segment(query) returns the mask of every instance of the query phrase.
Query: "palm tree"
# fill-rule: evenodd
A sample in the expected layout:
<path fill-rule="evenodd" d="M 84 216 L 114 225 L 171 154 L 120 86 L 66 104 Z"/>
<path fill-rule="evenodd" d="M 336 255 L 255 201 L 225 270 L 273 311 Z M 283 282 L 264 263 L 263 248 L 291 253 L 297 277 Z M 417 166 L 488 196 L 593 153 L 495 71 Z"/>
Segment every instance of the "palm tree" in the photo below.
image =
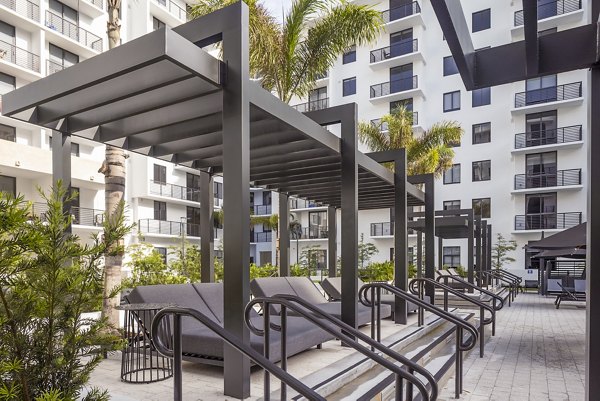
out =
<path fill-rule="evenodd" d="M 326 73 L 338 57 L 354 45 L 362 45 L 374 41 L 382 31 L 383 23 L 380 13 L 368 6 L 349 3 L 344 0 L 296 0 L 280 25 L 258 0 L 243 0 L 248 4 L 250 12 L 250 71 L 253 76 L 260 78 L 261 85 L 267 90 L 275 93 L 283 102 L 288 102 L 295 96 L 304 98 L 315 85 L 315 81 Z M 192 17 L 199 17 L 236 2 L 238 0 L 201 0 L 190 8 Z"/>
<path fill-rule="evenodd" d="M 125 187 L 125 155 L 122 149 L 106 144 L 105 159 L 99 171 L 105 176 L 105 206 L 106 216 L 111 222 L 119 218 L 119 205 L 123 202 Z M 109 250 L 105 257 L 104 280 L 104 297 L 102 309 L 102 314 L 114 328 L 119 326 L 119 311 L 115 309 L 120 300 L 118 293 L 111 297 L 111 293 L 121 285 L 121 271 L 123 252 L 121 247 Z M 120 19 L 121 0 L 108 0 L 108 13 L 107 30 L 109 50 L 120 44 L 120 30 L 121 26 Z"/>
<path fill-rule="evenodd" d="M 407 161 L 408 175 L 432 173 L 438 178 L 452 166 L 454 154 L 453 147 L 460 141 L 464 131 L 456 121 L 444 121 L 433 124 L 428 130 L 419 135 L 415 135 L 413 128 L 413 113 L 403 105 L 382 117 L 378 123 L 364 122 L 359 123 L 359 139 L 373 151 L 384 151 L 405 148 L 407 153 Z M 391 169 L 393 165 L 389 164 L 386 166 Z"/>

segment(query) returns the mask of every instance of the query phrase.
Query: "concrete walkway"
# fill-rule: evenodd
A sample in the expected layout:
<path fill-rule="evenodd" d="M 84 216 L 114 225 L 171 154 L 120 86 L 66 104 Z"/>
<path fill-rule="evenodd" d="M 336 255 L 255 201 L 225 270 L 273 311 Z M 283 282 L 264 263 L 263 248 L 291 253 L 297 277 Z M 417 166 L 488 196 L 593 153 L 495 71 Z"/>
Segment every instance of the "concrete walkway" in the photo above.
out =
<path fill-rule="evenodd" d="M 582 304 L 564 303 L 559 310 L 555 309 L 552 298 L 542 297 L 536 294 L 520 294 L 510 308 L 506 307 L 498 313 L 496 335 L 486 345 L 486 354 L 481 360 L 477 352 L 473 352 L 465 361 L 464 392 L 460 400 L 477 401 L 567 401 L 584 401 L 585 359 L 585 328 L 586 312 Z M 439 400 L 454 400 L 454 380 L 451 379 L 441 393 Z"/>

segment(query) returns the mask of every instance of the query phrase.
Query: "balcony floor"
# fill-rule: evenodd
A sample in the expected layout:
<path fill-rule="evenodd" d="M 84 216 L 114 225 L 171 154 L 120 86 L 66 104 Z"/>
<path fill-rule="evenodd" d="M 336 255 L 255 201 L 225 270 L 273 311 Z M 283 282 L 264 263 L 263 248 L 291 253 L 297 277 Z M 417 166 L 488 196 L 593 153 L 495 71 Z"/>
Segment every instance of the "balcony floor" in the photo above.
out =
<path fill-rule="evenodd" d="M 492 400 L 496 401 L 536 401 L 559 400 L 584 401 L 585 361 L 585 339 L 586 311 L 582 303 L 563 303 L 558 311 L 553 305 L 554 297 L 542 297 L 536 294 L 520 294 L 510 308 L 506 307 L 497 314 L 497 333 L 486 345 L 486 354 L 481 360 L 477 352 L 471 353 L 464 361 L 464 391 L 461 400 L 468 401 Z M 454 400 L 454 380 L 450 379 L 445 388 L 440 393 L 439 401 Z"/>

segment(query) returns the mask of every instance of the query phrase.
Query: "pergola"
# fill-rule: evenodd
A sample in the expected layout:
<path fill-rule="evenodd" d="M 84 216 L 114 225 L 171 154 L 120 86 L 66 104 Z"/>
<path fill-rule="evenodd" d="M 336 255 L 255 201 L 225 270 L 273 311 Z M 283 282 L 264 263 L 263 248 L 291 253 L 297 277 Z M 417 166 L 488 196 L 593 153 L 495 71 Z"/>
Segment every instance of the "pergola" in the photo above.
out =
<path fill-rule="evenodd" d="M 600 350 L 600 320 L 598 316 L 600 309 L 600 272 L 591 268 L 600 257 L 600 253 L 592 250 L 600 248 L 600 219 L 594 218 L 600 209 L 600 185 L 594 184 L 593 177 L 600 177 L 600 158 L 591 156 L 600 154 L 600 48 L 599 44 L 600 30 L 598 22 L 600 14 L 600 0 L 591 0 L 590 23 L 586 25 L 538 36 L 538 10 L 536 1 L 523 1 L 524 40 L 475 51 L 463 11 L 459 0 L 432 0 L 431 2 L 465 86 L 469 90 L 510 83 L 546 75 L 581 69 L 590 69 L 591 82 L 590 95 L 590 120 L 588 180 L 588 195 L 587 218 L 588 222 L 587 249 L 587 297 L 586 368 L 586 400 L 600 400 Z"/>
<path fill-rule="evenodd" d="M 329 205 L 331 214 L 341 207 L 342 320 L 355 327 L 357 322 L 358 209 L 395 208 L 395 274 L 397 287 L 407 289 L 407 211 L 409 207 L 425 205 L 430 248 L 433 255 L 433 176 L 406 177 L 406 156 L 403 150 L 365 155 L 357 150 L 357 105 L 349 104 L 303 114 L 285 104 L 250 80 L 248 61 L 248 8 L 242 1 L 171 30 L 163 28 L 64 70 L 3 95 L 3 114 L 53 131 L 53 179 L 70 185 L 70 136 L 75 135 L 197 169 L 201 175 L 201 216 L 202 281 L 211 281 L 214 276 L 212 266 L 212 175 L 223 174 L 226 211 L 224 218 L 224 328 L 248 344 L 249 332 L 244 323 L 244 308 L 249 300 L 249 196 L 250 184 L 280 192 L 281 275 L 289 275 L 288 196 L 292 195 Z M 225 346 L 225 394 L 239 398 L 248 397 L 250 389 L 250 361 L 233 348 Z M 222 61 L 216 58 L 202 48 L 218 42 L 222 45 Z M 406 321 L 406 303 L 400 299 L 395 305 L 399 322 Z M 331 124 L 341 125 L 341 139 L 322 127 Z M 335 235 L 329 243 L 335 267 Z M 383 166 L 382 162 L 395 162 L 394 173 Z M 428 277 L 434 274 L 433 259 L 426 269 Z M 424 192 L 413 184 L 426 184 Z"/>

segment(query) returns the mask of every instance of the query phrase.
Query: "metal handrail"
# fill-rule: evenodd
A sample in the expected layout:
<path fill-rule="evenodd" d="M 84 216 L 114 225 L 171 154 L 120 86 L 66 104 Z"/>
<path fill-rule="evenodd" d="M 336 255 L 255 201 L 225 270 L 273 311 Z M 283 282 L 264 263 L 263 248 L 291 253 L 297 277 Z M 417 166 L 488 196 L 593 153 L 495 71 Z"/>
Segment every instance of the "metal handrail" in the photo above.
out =
<path fill-rule="evenodd" d="M 49 28 L 58 32 L 76 41 L 81 44 L 94 50 L 100 52 L 102 51 L 102 38 L 96 35 L 76 24 L 49 10 L 46 10 L 46 20 L 45 25 Z"/>
<path fill-rule="evenodd" d="M 454 275 L 440 275 L 437 279 L 438 283 L 442 278 L 447 282 L 449 278 L 460 283 L 466 287 L 471 288 L 489 296 L 494 299 L 493 308 L 497 311 L 501 310 L 504 305 L 504 299 L 496 294 L 490 291 L 469 282 L 461 277 Z M 500 302 L 498 307 L 495 301 L 496 300 Z"/>
<path fill-rule="evenodd" d="M 402 41 L 394 43 L 389 46 L 371 51 L 370 54 L 370 63 L 374 63 L 413 53 L 418 51 L 418 39 L 414 38 L 416 39 Z"/>
<path fill-rule="evenodd" d="M 582 97 L 582 81 L 542 88 L 520 92 L 515 94 L 515 108 L 519 108 L 531 105 L 547 103 L 550 102 L 574 99 Z"/>
<path fill-rule="evenodd" d="M 193 201 L 198 203 L 200 200 L 200 189 L 191 187 L 183 186 L 155 180 L 151 179 L 150 181 L 149 192 L 156 195 L 168 197 L 176 199 Z"/>
<path fill-rule="evenodd" d="M 36 72 L 40 72 L 40 57 L 32 52 L 17 46 L 11 43 L 0 40 L 0 59 L 16 65 Z"/>
<path fill-rule="evenodd" d="M 496 272 L 512 278 L 516 281 L 517 284 L 521 284 L 523 282 L 523 278 L 519 276 L 502 269 L 496 269 L 492 271 L 494 271 Z"/>
<path fill-rule="evenodd" d="M 541 146 L 551 144 L 560 144 L 579 141 L 582 141 L 582 125 L 574 125 L 572 126 L 562 127 L 551 129 L 532 131 L 521 133 L 515 135 L 515 149 L 520 149 L 530 147 Z"/>
<path fill-rule="evenodd" d="M 546 212 L 544 213 L 535 213 L 523 215 L 515 215 L 515 230 L 555 229 L 562 229 L 569 228 L 581 223 L 582 217 L 582 212 L 564 212 L 560 213 L 552 212 Z"/>
<path fill-rule="evenodd" d="M 558 187 L 576 185 L 581 185 L 582 181 L 582 170 L 580 169 L 574 169 L 556 170 L 556 172 L 532 174 L 516 174 L 514 177 L 514 190 L 535 188 L 554 187 Z"/>
<path fill-rule="evenodd" d="M 303 113 L 310 111 L 314 111 L 324 109 L 328 107 L 329 102 L 329 98 L 322 98 L 324 99 L 309 100 L 311 101 L 291 106 L 296 110 Z"/>
<path fill-rule="evenodd" d="M 538 15 L 538 21 L 560 15 L 577 11 L 581 9 L 581 0 L 556 0 L 558 1 L 549 2 L 544 4 L 538 5 L 537 9 Z M 514 26 L 516 27 L 524 25 L 524 17 L 523 10 L 519 10 L 514 12 Z M 550 11 L 549 15 L 545 15 L 544 11 Z"/>
<path fill-rule="evenodd" d="M 488 283 L 490 278 L 495 279 L 509 285 L 508 286 L 509 290 L 508 299 L 508 306 L 511 307 L 511 303 L 515 300 L 516 296 L 516 285 L 514 281 L 501 275 L 495 274 L 493 270 L 487 270 L 483 271 L 479 271 L 482 277 L 486 279 L 485 282 Z"/>
<path fill-rule="evenodd" d="M 407 391 L 407 399 L 412 399 L 412 385 L 416 386 L 423 400 L 436 400 L 438 391 L 436 380 L 428 370 L 409 359 L 385 346 L 351 326 L 319 309 L 306 301 L 296 296 L 287 294 L 277 294 L 272 297 L 259 297 L 254 299 L 246 306 L 245 315 L 246 324 L 254 334 L 265 337 L 264 350 L 267 352 L 270 327 L 281 332 L 282 356 L 282 367 L 287 364 L 283 362 L 285 357 L 285 336 L 287 313 L 288 308 L 342 341 L 345 346 L 351 347 L 392 372 L 396 375 L 396 400 L 402 400 L 403 379 L 408 381 Z M 263 319 L 265 327 L 261 330 L 252 324 L 250 318 L 254 305 L 261 305 L 264 312 Z M 270 324 L 270 307 L 273 303 L 281 306 L 281 326 Z M 373 351 L 376 349 L 406 367 L 406 370 Z M 425 384 L 413 373 L 416 372 L 423 376 L 431 387 L 431 396 Z M 284 383 L 282 383 L 282 392 L 281 399 L 286 399 L 285 395 Z M 366 343 L 371 347 L 371 349 L 358 343 L 358 339 Z M 265 388 L 267 383 L 268 377 L 265 377 Z M 340 329 L 334 329 L 332 325 Z"/>
<path fill-rule="evenodd" d="M 414 76 L 406 78 L 395 79 L 385 82 L 379 84 L 371 85 L 370 88 L 370 98 L 375 98 L 395 93 L 398 93 L 418 88 L 418 76 L 414 74 Z"/>
<path fill-rule="evenodd" d="M 416 295 L 423 293 L 425 284 L 430 284 L 437 288 L 444 290 L 444 310 L 448 312 L 448 306 L 449 302 L 448 295 L 450 293 L 480 308 L 479 342 L 480 346 L 480 357 L 483 358 L 485 349 L 485 326 L 490 324 L 494 325 L 496 317 L 494 308 L 478 300 L 473 299 L 467 295 L 447 285 L 430 278 L 421 277 L 412 280 L 409 285 L 409 290 Z M 491 315 L 488 319 L 485 316 L 485 310 L 489 311 Z"/>
<path fill-rule="evenodd" d="M 380 330 L 381 316 L 379 309 L 381 304 L 381 289 L 385 290 L 407 301 L 409 301 L 419 306 L 419 325 L 423 325 L 422 310 L 425 309 L 456 326 L 455 365 L 455 397 L 459 398 L 463 388 L 462 378 L 463 358 L 462 352 L 470 350 L 474 348 L 478 339 L 478 334 L 477 330 L 473 325 L 462 319 L 432 304 L 426 302 L 420 298 L 385 282 L 375 282 L 365 284 L 361 287 L 358 294 L 360 302 L 364 305 L 372 308 L 372 319 L 375 315 L 375 308 L 377 308 L 377 329 Z M 463 342 L 463 330 L 466 330 L 470 335 L 467 342 Z M 371 301 L 369 301 L 367 294 L 371 289 Z"/>
<path fill-rule="evenodd" d="M 386 10 L 381 13 L 383 22 L 386 24 L 396 20 L 408 17 L 412 15 L 420 13 L 421 9 L 419 4 L 416 0 L 415 2 L 405 4 Z"/>
<path fill-rule="evenodd" d="M 19 14 L 37 22 L 41 21 L 40 20 L 40 5 L 28 0 L 0 0 L 0 5 L 7 7 Z"/>
<path fill-rule="evenodd" d="M 200 322 L 230 345 L 251 359 L 258 365 L 291 387 L 303 396 L 310 400 L 326 401 L 326 399 L 256 351 L 249 346 L 243 343 L 235 336 L 202 313 L 194 309 L 177 307 L 168 307 L 159 311 L 152 320 L 151 329 L 151 336 L 154 346 L 159 353 L 166 357 L 174 360 L 174 401 L 182 401 L 182 347 L 181 316 L 191 317 Z M 173 314 L 173 349 L 169 349 L 158 334 L 161 320 Z M 269 400 L 269 395 L 265 388 L 264 399 Z"/>

